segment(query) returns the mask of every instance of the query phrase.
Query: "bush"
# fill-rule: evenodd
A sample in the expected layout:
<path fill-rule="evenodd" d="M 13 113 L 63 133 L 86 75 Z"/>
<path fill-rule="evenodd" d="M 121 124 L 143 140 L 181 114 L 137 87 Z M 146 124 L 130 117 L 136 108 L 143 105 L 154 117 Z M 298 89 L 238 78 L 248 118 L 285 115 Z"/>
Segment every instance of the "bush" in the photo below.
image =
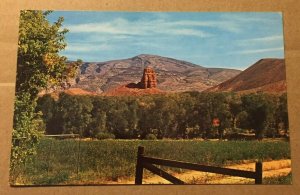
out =
<path fill-rule="evenodd" d="M 153 134 L 147 134 L 145 137 L 146 140 L 155 140 L 158 138 Z"/>
<path fill-rule="evenodd" d="M 115 139 L 115 135 L 110 133 L 101 132 L 97 134 L 96 137 L 96 138 L 100 140 L 107 139 Z"/>

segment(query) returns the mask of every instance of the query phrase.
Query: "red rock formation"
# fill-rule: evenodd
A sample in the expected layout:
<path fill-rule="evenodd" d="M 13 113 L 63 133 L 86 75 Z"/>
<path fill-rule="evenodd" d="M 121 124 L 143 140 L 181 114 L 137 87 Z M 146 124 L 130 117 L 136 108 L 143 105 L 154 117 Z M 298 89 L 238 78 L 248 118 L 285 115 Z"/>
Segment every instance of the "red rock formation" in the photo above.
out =
<path fill-rule="evenodd" d="M 156 74 L 153 69 L 154 68 L 148 67 L 147 66 L 144 70 L 143 76 L 140 83 L 141 87 L 141 88 L 145 89 L 150 88 L 156 88 L 157 86 L 157 81 Z"/>
<path fill-rule="evenodd" d="M 144 70 L 142 78 L 140 82 L 136 83 L 131 83 L 124 85 L 119 86 L 115 88 L 109 90 L 103 93 L 103 95 L 108 96 L 120 96 L 124 95 L 129 96 L 136 96 L 150 94 L 159 94 L 166 93 L 157 88 L 157 79 L 156 74 L 153 69 L 154 68 L 147 66 Z"/>

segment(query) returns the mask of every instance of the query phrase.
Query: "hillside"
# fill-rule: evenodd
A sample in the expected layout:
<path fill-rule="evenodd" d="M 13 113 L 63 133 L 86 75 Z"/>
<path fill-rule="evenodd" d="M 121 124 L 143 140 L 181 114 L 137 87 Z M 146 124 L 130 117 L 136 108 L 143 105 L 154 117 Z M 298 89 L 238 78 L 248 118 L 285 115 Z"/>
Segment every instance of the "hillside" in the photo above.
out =
<path fill-rule="evenodd" d="M 262 59 L 257 62 L 236 76 L 222 83 L 207 90 L 208 91 L 223 91 L 246 92 L 256 92 L 260 91 L 274 93 L 286 92 L 286 77 L 285 64 L 284 59 Z"/>
<path fill-rule="evenodd" d="M 184 61 L 153 55 L 142 54 L 128 59 L 118 60 L 103 62 L 96 62 L 92 63 L 88 62 L 84 63 L 81 67 L 78 76 L 75 81 L 71 84 L 71 88 L 78 88 L 87 91 L 100 94 L 108 92 L 112 94 L 115 89 L 123 90 L 125 85 L 129 83 L 135 83 L 140 82 L 144 67 L 149 66 L 153 67 L 157 75 L 157 89 L 166 92 L 176 92 L 192 90 L 202 91 L 218 84 L 235 76 L 240 73 L 240 70 L 216 68 L 207 68 Z M 159 92 L 157 91 L 153 93 Z"/>

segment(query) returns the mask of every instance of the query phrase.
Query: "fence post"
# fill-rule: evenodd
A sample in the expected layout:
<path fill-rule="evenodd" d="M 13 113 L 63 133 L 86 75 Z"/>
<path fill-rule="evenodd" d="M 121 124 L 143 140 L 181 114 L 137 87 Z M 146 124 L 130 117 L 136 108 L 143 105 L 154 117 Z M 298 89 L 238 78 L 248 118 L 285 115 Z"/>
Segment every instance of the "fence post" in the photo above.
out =
<path fill-rule="evenodd" d="M 262 184 L 262 177 L 263 179 L 262 174 L 262 162 L 258 161 L 260 162 L 256 162 L 255 169 L 256 176 L 255 180 L 255 184 Z"/>
<path fill-rule="evenodd" d="M 137 185 L 141 185 L 142 183 L 143 173 L 143 169 L 142 158 L 144 155 L 144 147 L 140 146 L 138 147 L 137 158 L 136 168 L 135 183 Z"/>
<path fill-rule="evenodd" d="M 80 148 L 81 142 L 81 138 L 79 135 L 78 146 L 78 151 L 77 160 L 76 165 L 77 163 L 76 167 L 77 165 L 76 170 L 77 177 L 78 177 L 80 170 L 80 164 L 81 166 L 80 162 L 80 158 L 81 158 L 80 154 L 81 146 Z"/>

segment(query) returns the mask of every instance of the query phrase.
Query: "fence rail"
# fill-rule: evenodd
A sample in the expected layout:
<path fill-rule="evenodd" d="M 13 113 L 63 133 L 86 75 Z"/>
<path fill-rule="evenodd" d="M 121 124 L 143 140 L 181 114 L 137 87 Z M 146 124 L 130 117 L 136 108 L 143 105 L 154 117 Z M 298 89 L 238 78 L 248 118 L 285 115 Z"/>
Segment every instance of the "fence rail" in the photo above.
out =
<path fill-rule="evenodd" d="M 136 168 L 135 185 L 142 185 L 143 173 L 144 168 L 148 170 L 157 175 L 158 175 L 174 184 L 186 184 L 179 179 L 160 169 L 152 164 L 179 168 L 193 170 L 213 173 L 241 177 L 255 179 L 255 184 L 262 184 L 262 162 L 256 162 L 255 168 L 255 172 L 251 171 L 241 170 L 219 167 L 209 166 L 192 163 L 183 162 L 179 161 L 165 159 L 149 157 L 144 155 L 144 147 L 138 146 L 137 161 Z"/>

